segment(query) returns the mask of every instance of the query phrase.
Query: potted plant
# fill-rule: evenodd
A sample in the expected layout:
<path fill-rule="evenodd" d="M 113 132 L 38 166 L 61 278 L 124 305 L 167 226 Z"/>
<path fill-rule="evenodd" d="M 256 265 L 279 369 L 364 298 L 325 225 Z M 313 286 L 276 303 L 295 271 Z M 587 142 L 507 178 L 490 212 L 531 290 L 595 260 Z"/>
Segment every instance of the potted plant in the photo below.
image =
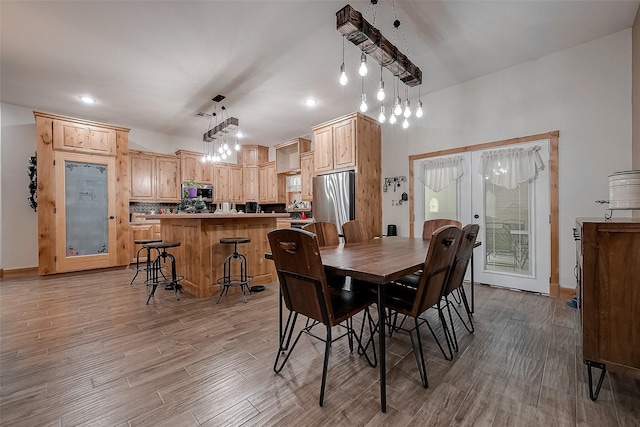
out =
<path fill-rule="evenodd" d="M 198 183 L 197 185 L 194 180 L 189 180 L 185 185 L 184 197 L 193 198 L 197 196 L 197 190 L 199 187 Z"/>

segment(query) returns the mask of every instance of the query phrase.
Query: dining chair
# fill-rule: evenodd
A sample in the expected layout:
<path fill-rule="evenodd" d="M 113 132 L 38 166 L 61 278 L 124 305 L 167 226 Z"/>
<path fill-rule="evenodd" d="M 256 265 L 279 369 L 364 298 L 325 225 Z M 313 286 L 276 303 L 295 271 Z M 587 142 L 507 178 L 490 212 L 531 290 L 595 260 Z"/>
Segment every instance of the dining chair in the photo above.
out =
<path fill-rule="evenodd" d="M 462 223 L 459 221 L 451 219 L 433 219 L 424 221 L 423 226 L 422 239 L 426 240 L 430 239 L 434 231 L 443 226 L 448 225 L 453 225 L 459 228 L 462 228 Z"/>
<path fill-rule="evenodd" d="M 312 233 L 316 234 L 318 242 L 319 247 L 330 246 L 336 246 L 340 244 L 339 234 L 336 223 L 320 221 L 318 222 L 310 223 L 303 227 L 303 229 Z"/>
<path fill-rule="evenodd" d="M 343 235 L 345 240 L 345 244 L 348 244 L 362 242 L 369 240 L 368 232 L 365 227 L 363 222 L 359 220 L 352 220 L 344 223 L 342 227 L 343 231 Z"/>
<path fill-rule="evenodd" d="M 493 264 L 507 263 L 515 270 L 518 260 L 518 249 L 511 235 L 510 229 L 506 227 L 499 227 L 488 227 L 485 229 L 486 239 L 486 254 L 487 262 Z M 493 257 L 491 261 L 489 259 L 492 253 Z"/>
<path fill-rule="evenodd" d="M 404 328 L 404 322 L 395 328 L 409 333 L 416 362 L 423 386 L 428 388 L 428 381 L 420 333 L 420 324 L 426 324 L 444 355 L 444 351 L 427 319 L 421 316 L 426 310 L 434 306 L 440 306 L 448 275 L 458 248 L 462 233 L 461 229 L 451 224 L 437 229 L 432 235 L 423 268 L 423 273 L 416 288 L 405 286 L 396 282 L 385 285 L 385 302 L 387 307 L 394 311 L 414 320 L 412 327 Z M 437 311 L 449 345 L 448 330 L 442 310 Z"/>
<path fill-rule="evenodd" d="M 469 333 L 474 333 L 474 328 L 471 310 L 467 299 L 463 284 L 465 275 L 470 262 L 479 230 L 479 224 L 468 224 L 462 230 L 462 237 L 456 253 L 443 295 L 443 299 L 448 312 L 452 333 L 452 342 L 453 348 L 457 353 L 458 349 L 458 344 L 455 329 L 451 312 L 452 307 L 462 323 Z M 455 292 L 457 292 L 464 307 L 466 313 L 467 321 L 464 320 L 461 314 L 449 298 Z"/>
<path fill-rule="evenodd" d="M 373 351 L 373 361 L 364 350 L 361 339 L 353 330 L 353 317 L 364 311 L 363 322 L 368 322 L 370 334 L 369 342 L 373 340 L 373 323 L 368 308 L 376 299 L 375 295 L 368 292 L 348 291 L 339 287 L 331 287 L 323 266 L 319 248 L 317 235 L 305 230 L 292 228 L 275 230 L 267 233 L 284 301 L 289 313 L 284 332 L 280 338 L 279 346 L 274 366 L 274 372 L 279 373 L 287 362 L 303 333 L 325 342 L 325 350 L 319 404 L 323 405 L 330 350 L 331 344 L 338 339 L 347 336 L 350 350 L 353 351 L 353 339 L 357 341 L 359 353 L 364 354 L 369 364 L 375 368 L 377 362 L 374 345 L 370 345 Z M 311 324 L 307 323 L 299 332 L 290 348 L 289 345 L 299 313 L 313 320 Z M 318 324 L 325 324 L 326 334 L 324 339 L 311 331 Z M 340 325 L 347 331 L 336 337 L 332 336 L 332 327 Z M 279 361 L 284 354 L 284 359 Z"/>

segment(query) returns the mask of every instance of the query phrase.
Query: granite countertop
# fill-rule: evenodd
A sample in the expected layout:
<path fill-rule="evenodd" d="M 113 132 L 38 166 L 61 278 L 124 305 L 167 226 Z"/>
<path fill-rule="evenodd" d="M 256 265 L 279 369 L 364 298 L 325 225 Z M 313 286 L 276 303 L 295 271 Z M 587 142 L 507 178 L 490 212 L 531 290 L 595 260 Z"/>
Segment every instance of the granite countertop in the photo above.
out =
<path fill-rule="evenodd" d="M 162 214 L 146 215 L 146 219 L 226 219 L 249 218 L 289 218 L 289 213 L 260 213 L 256 214 L 254 213 L 250 214 L 244 213 L 203 213 L 201 214 Z"/>

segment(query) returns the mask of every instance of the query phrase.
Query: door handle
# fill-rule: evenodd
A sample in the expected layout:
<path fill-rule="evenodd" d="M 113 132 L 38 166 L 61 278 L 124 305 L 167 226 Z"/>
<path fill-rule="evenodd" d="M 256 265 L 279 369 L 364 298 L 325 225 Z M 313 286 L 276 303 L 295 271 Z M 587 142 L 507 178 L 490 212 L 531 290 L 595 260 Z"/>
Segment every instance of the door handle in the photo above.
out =
<path fill-rule="evenodd" d="M 115 219 L 115 216 L 109 216 L 109 219 Z"/>
<path fill-rule="evenodd" d="M 479 215 L 477 214 L 475 214 L 474 217 L 475 219 L 479 219 Z"/>

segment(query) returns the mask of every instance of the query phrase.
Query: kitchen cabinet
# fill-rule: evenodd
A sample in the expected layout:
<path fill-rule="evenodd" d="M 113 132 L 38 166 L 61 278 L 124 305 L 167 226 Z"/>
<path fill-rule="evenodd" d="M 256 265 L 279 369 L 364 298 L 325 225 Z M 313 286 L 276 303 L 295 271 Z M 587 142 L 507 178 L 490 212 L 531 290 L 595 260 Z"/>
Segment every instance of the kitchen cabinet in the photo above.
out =
<path fill-rule="evenodd" d="M 359 124 L 364 124 L 367 117 L 356 113 L 318 126 L 313 128 L 315 145 L 314 155 L 315 171 L 316 174 L 348 169 L 356 167 L 357 148 L 361 147 L 366 150 L 364 141 L 371 136 L 375 137 L 375 135 L 369 135 L 367 131 L 367 126 L 362 126 L 361 133 L 357 139 L 356 131 L 359 129 Z M 359 138 L 363 141 L 359 147 L 355 144 Z"/>
<path fill-rule="evenodd" d="M 54 150 L 61 150 L 113 156 L 116 154 L 116 129 L 88 124 L 84 121 L 80 122 L 67 120 L 53 120 Z"/>
<path fill-rule="evenodd" d="M 206 162 L 202 162 L 202 153 L 193 152 L 184 150 L 177 150 L 176 154 L 180 160 L 181 184 L 192 180 L 197 183 L 201 184 L 212 185 L 214 180 L 214 168 L 211 163 Z"/>
<path fill-rule="evenodd" d="M 640 271 L 640 220 L 628 218 L 612 220 L 578 218 L 576 222 L 577 256 L 577 278 L 581 315 L 583 360 L 591 374 L 592 367 L 600 368 L 602 377 L 607 370 L 640 378 L 640 329 L 638 319 L 640 308 L 640 293 L 637 288 Z M 596 400 L 599 390 L 599 386 L 594 390 L 592 385 L 590 390 L 591 398 Z"/>
<path fill-rule="evenodd" d="M 314 174 L 314 152 L 310 152 L 302 153 L 300 156 L 301 186 L 301 201 L 313 201 L 313 182 L 312 182 Z"/>
<path fill-rule="evenodd" d="M 129 154 L 130 160 L 130 201 L 165 202 L 179 202 L 181 198 L 181 190 L 178 178 L 180 175 L 180 160 L 175 156 L 130 150 Z"/>
<path fill-rule="evenodd" d="M 128 145 L 129 129 L 85 120 L 34 111 L 36 126 L 38 193 L 38 275 L 46 275 L 64 272 L 128 265 L 130 260 L 129 223 L 130 164 Z"/>
<path fill-rule="evenodd" d="M 289 218 L 277 218 L 276 221 L 276 227 L 279 228 L 290 228 L 291 226 L 291 219 Z"/>
<path fill-rule="evenodd" d="M 244 203 L 243 190 L 243 167 L 240 165 L 229 165 L 229 201 L 233 203 Z"/>
<path fill-rule="evenodd" d="M 243 169 L 243 195 L 244 201 L 257 202 L 259 201 L 259 167 L 255 166 L 244 166 Z"/>
<path fill-rule="evenodd" d="M 135 264 L 136 260 L 136 255 L 141 246 L 134 244 L 135 240 L 149 239 L 156 238 L 155 234 L 154 225 L 150 222 L 148 223 L 130 223 L 130 262 Z M 140 254 L 140 262 L 146 261 L 146 251 L 142 251 Z"/>
<path fill-rule="evenodd" d="M 241 145 L 241 148 L 237 155 L 237 163 L 245 167 L 259 166 L 264 163 L 268 162 L 269 154 L 269 147 L 257 145 Z"/>
<path fill-rule="evenodd" d="M 350 170 L 354 170 L 356 183 L 355 218 L 368 225 L 368 234 L 372 236 L 382 236 L 381 141 L 381 135 L 380 124 L 375 120 L 363 114 L 356 112 L 313 127 L 314 141 L 314 175 Z"/>
<path fill-rule="evenodd" d="M 276 162 L 272 161 L 262 165 L 259 168 L 259 203 L 265 204 L 272 203 L 285 203 L 286 199 L 286 193 L 285 189 L 286 183 L 286 176 L 283 174 L 276 174 Z"/>
<path fill-rule="evenodd" d="M 310 151 L 311 141 L 304 138 L 296 138 L 292 140 L 284 143 L 282 143 L 274 146 L 276 157 L 276 173 L 283 173 L 300 170 L 300 154 Z"/>
<path fill-rule="evenodd" d="M 214 163 L 214 202 L 217 203 L 229 202 L 234 203 L 243 203 L 243 170 L 242 165 L 218 163 Z"/>

